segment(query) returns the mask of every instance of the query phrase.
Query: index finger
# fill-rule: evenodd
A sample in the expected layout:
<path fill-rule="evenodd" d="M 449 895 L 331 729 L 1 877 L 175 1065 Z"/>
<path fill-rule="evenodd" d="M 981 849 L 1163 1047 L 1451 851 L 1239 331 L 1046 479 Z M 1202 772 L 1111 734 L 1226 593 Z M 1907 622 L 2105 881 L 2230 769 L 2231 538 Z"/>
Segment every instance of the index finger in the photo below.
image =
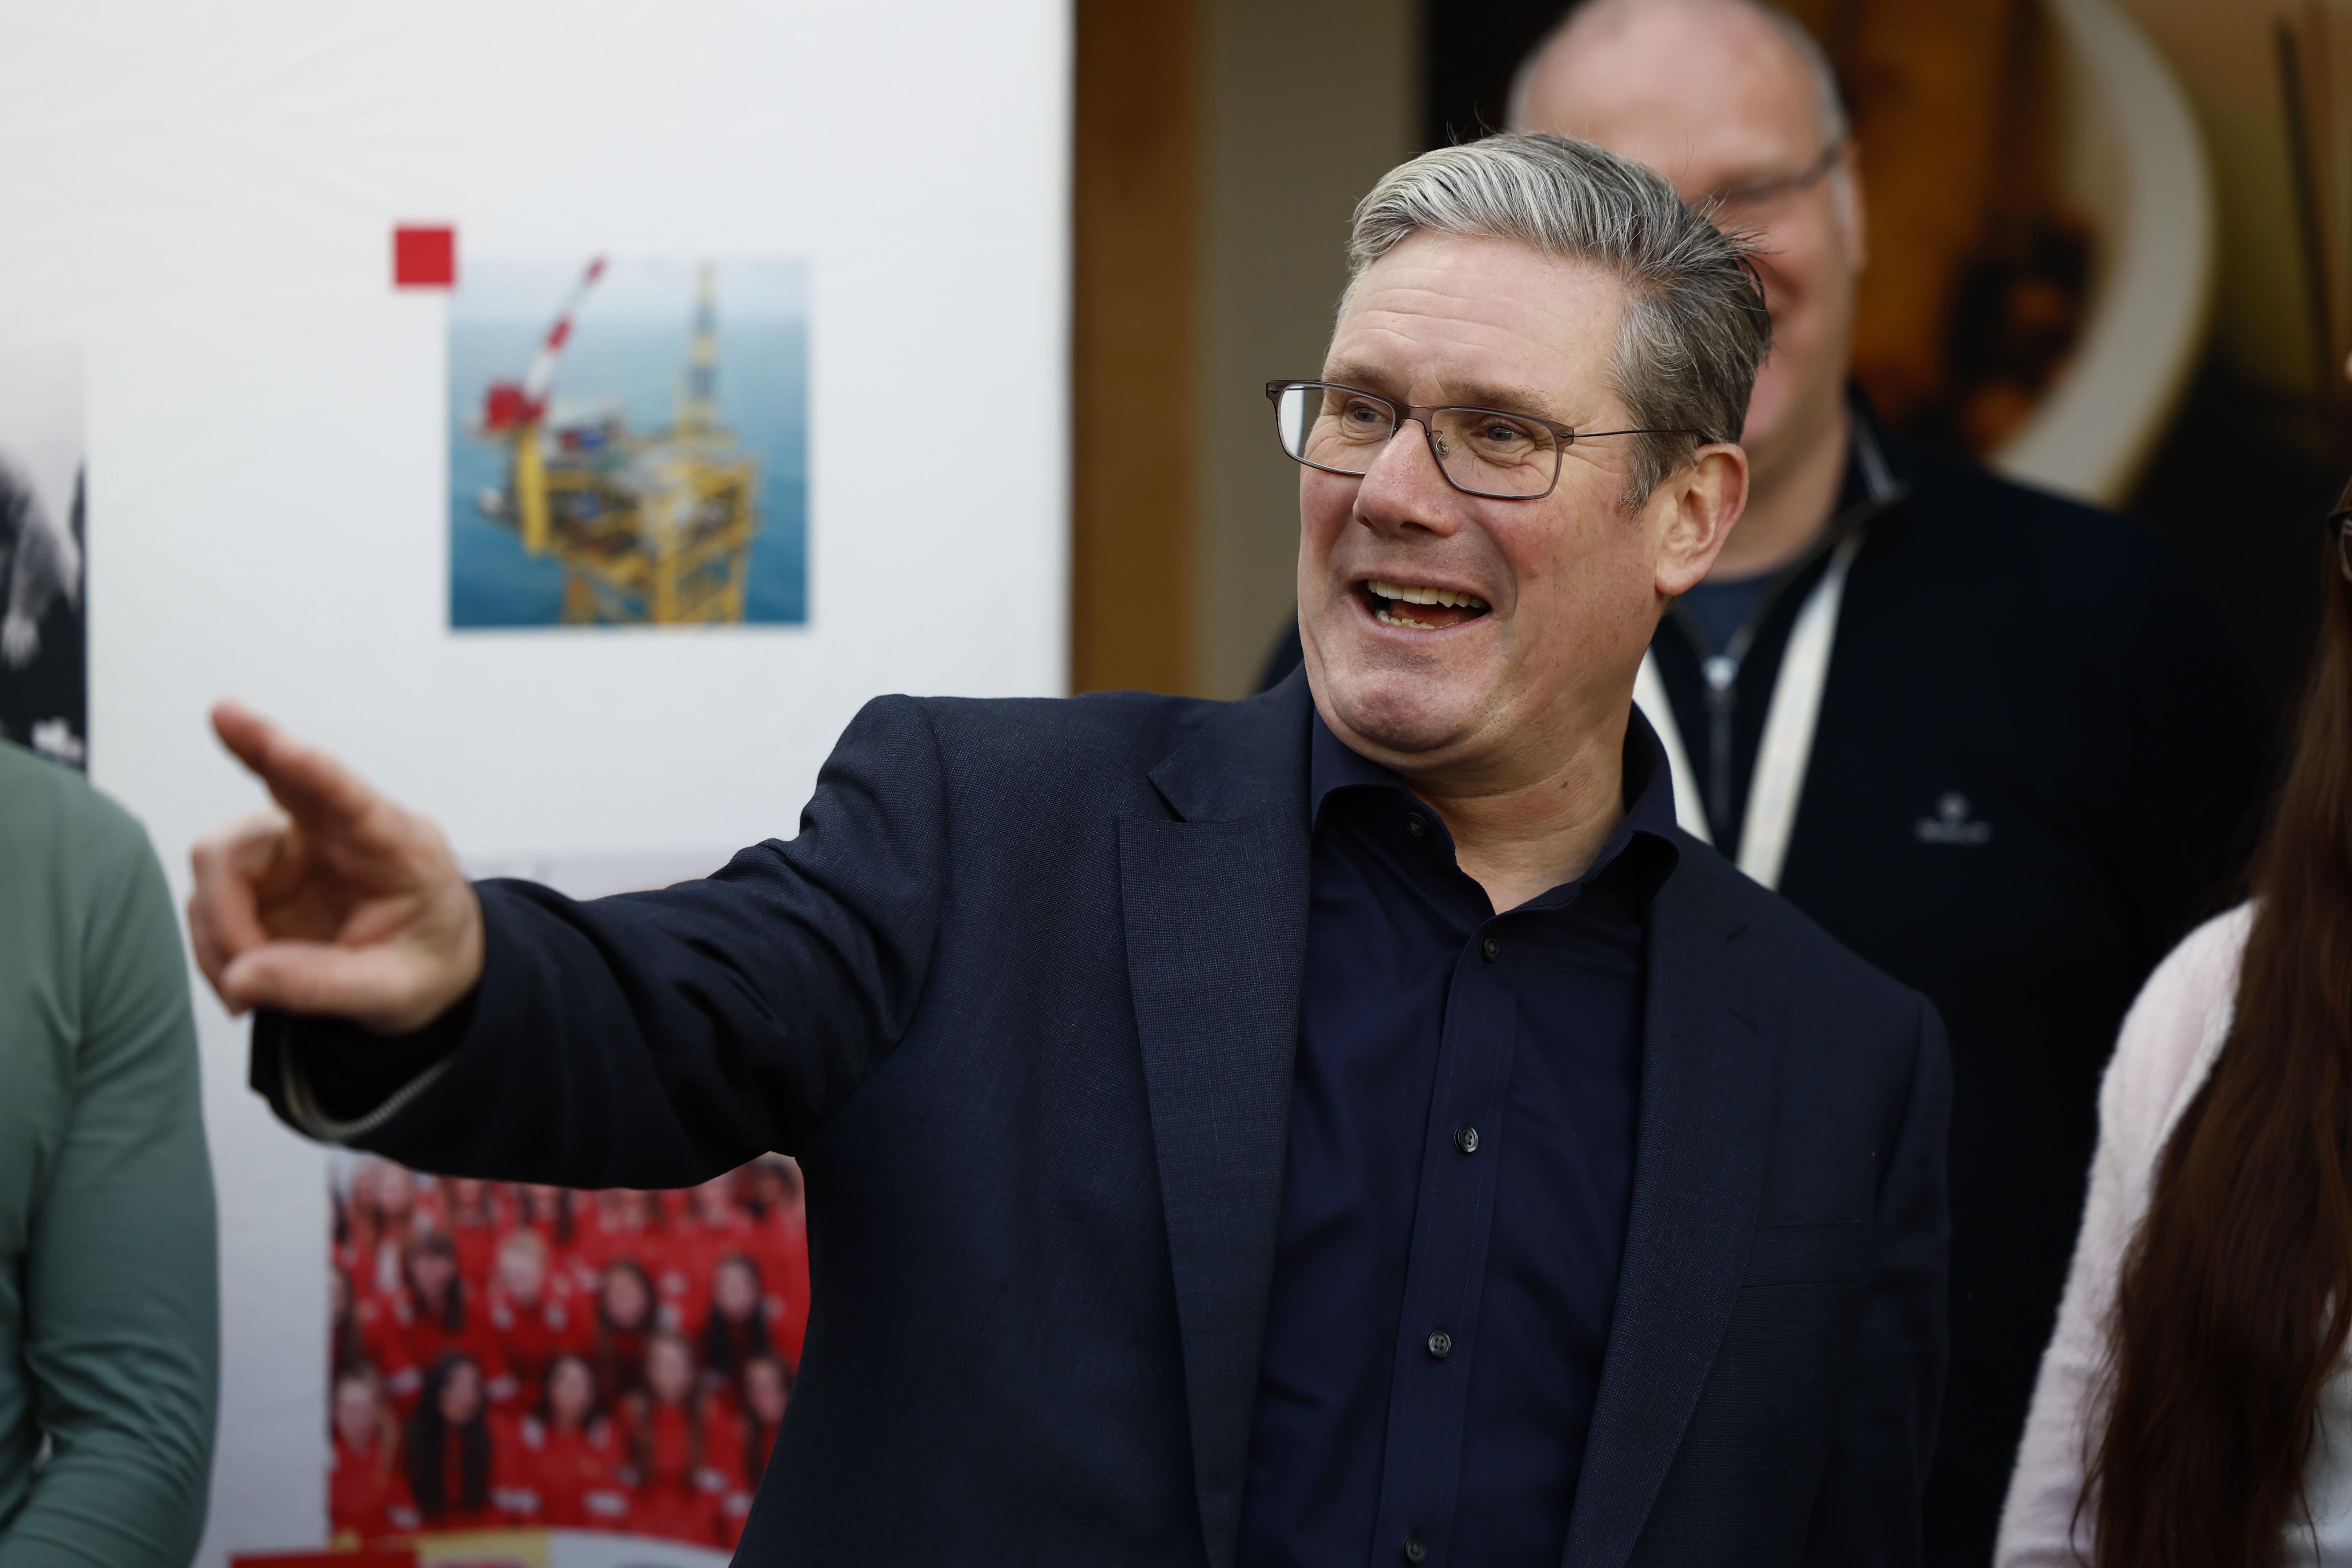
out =
<path fill-rule="evenodd" d="M 368 784 L 325 752 L 301 743 L 273 723 L 232 700 L 216 702 L 210 715 L 214 729 L 225 746 L 264 783 L 278 804 L 304 826 L 357 831 L 366 827 L 383 801 Z"/>

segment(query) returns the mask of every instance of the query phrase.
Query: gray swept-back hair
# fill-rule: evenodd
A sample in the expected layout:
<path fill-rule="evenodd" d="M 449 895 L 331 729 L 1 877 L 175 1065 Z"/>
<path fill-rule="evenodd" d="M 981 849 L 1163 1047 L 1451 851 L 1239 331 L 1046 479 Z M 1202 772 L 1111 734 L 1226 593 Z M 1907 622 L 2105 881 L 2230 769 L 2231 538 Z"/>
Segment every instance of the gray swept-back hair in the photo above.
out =
<path fill-rule="evenodd" d="M 1612 384 L 1636 428 L 1665 433 L 1628 437 L 1632 483 L 1625 503 L 1638 507 L 1662 479 L 1689 461 L 1699 443 L 1738 440 L 1754 377 L 1770 348 L 1770 321 L 1741 237 L 1727 235 L 1682 203 L 1670 184 L 1647 167 L 1588 143 L 1539 132 L 1507 132 L 1422 154 L 1391 171 L 1356 207 L 1349 247 L 1350 279 L 1341 312 L 1368 268 L 1414 233 L 1517 240 L 1550 258 L 1593 265 L 1622 281 L 1629 298 L 1612 355 Z"/>

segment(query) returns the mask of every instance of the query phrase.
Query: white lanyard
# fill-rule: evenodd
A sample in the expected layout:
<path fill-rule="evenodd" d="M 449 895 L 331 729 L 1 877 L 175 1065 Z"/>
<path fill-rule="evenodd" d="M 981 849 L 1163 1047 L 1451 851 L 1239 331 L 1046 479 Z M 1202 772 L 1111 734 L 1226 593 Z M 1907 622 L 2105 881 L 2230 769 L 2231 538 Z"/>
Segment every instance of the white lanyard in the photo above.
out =
<path fill-rule="evenodd" d="M 1793 624 L 1771 695 L 1744 812 L 1738 861 L 1739 869 L 1768 889 L 1778 887 L 1809 764 L 1849 568 L 1862 540 L 1858 531 L 1836 545 L 1823 576 L 1809 594 Z M 1668 756 L 1678 824 L 1697 838 L 1713 842 L 1703 798 L 1654 655 L 1646 652 L 1637 675 L 1633 699 L 1657 733 Z"/>

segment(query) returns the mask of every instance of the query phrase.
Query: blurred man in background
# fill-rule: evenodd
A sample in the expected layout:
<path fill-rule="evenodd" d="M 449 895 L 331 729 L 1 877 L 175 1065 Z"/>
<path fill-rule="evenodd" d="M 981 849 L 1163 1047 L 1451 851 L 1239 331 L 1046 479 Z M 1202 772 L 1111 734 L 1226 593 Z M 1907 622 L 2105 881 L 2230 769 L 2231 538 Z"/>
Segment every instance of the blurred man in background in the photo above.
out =
<path fill-rule="evenodd" d="M 1755 233 L 1776 346 L 1755 384 L 1743 437 L 1753 476 L 1747 510 L 1706 581 L 1684 596 L 1654 637 L 1640 696 L 1662 732 L 1679 732 L 1683 818 L 1875 965 L 1928 994 L 1949 1021 L 1956 1079 L 1951 1143 L 1951 1382 L 1927 1506 L 1929 1562 L 1987 1562 L 2015 1446 L 2069 1258 L 2095 1126 L 2095 1089 L 2124 1011 L 2147 973 L 2223 879 L 2263 780 L 2270 731 L 2249 671 L 2208 605 L 2147 529 L 1889 439 L 1848 384 L 1848 350 L 1866 246 L 1862 182 L 1837 84 L 1818 46 L 1785 14 L 1742 0 L 1597 0 L 1574 11 L 1524 64 L 1512 96 L 1514 125 L 1588 139 L 1658 168 L 1690 203 L 1714 202 L 1718 223 Z"/>

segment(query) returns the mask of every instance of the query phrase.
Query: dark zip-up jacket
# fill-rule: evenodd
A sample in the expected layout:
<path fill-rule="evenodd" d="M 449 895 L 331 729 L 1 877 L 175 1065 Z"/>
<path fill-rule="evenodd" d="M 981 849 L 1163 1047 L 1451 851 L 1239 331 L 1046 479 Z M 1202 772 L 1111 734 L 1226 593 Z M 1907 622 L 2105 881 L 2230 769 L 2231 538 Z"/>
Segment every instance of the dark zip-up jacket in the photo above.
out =
<path fill-rule="evenodd" d="M 1846 587 L 1812 750 L 1778 890 L 1860 955 L 1936 1002 L 1950 1028 L 1956 1087 L 1950 1146 L 1952 1377 L 1926 1508 L 1929 1563 L 1988 1562 L 2013 1456 L 2071 1255 L 2096 1128 L 2096 1088 L 2124 1013 L 2149 970 L 2237 877 L 2269 764 L 2272 728 L 2250 668 L 2210 604 L 2147 525 L 2019 486 L 1879 436 L 1864 416 L 1837 521 L 1778 592 L 1763 595 L 1728 702 L 1729 766 L 1717 773 L 1704 634 L 1690 616 L 1670 614 L 1652 646 L 1701 788 L 1727 776 L 1728 800 L 1708 802 L 1714 842 L 1736 858 L 1748 784 L 1790 627 L 1843 528 L 1864 531 Z"/>

